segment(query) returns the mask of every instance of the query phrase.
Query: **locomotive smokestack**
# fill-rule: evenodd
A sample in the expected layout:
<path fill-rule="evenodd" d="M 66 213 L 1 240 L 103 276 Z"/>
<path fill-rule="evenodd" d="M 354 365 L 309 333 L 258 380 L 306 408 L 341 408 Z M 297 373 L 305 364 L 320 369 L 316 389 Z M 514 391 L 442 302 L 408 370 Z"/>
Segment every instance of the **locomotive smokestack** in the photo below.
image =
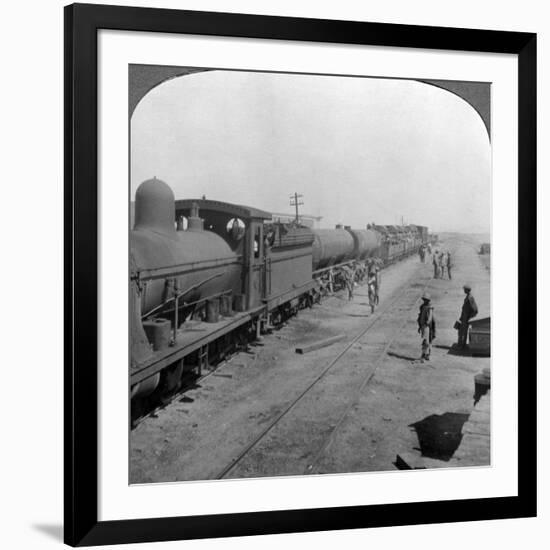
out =
<path fill-rule="evenodd" d="M 188 231 L 204 231 L 204 220 L 199 217 L 199 206 L 195 201 L 192 205 L 189 218 L 188 219 Z"/>

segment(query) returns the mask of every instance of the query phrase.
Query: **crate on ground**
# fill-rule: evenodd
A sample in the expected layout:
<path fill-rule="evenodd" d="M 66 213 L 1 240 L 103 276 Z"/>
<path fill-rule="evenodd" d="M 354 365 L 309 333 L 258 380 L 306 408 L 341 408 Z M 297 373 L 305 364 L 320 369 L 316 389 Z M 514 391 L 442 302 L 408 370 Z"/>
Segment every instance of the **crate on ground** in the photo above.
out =
<path fill-rule="evenodd" d="M 487 317 L 470 322 L 469 344 L 471 352 L 478 355 L 490 355 L 491 347 L 491 317 Z"/>

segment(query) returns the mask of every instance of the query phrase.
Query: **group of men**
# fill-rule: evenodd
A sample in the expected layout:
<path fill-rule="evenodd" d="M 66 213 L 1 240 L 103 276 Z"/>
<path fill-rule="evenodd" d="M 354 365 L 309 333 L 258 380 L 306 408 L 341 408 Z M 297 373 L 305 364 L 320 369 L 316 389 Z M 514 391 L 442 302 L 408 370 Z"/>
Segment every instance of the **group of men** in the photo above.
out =
<path fill-rule="evenodd" d="M 449 279 L 452 279 L 452 259 L 449 251 L 440 251 L 436 249 L 432 251 L 432 247 L 430 243 L 427 244 L 420 246 L 418 251 L 420 260 L 422 263 L 426 263 L 426 257 L 432 254 L 432 262 L 434 269 L 434 278 L 444 278 L 446 272 Z"/>
<path fill-rule="evenodd" d="M 369 305 L 372 313 L 379 302 L 379 296 L 381 277 L 380 269 L 382 263 L 377 259 L 372 259 L 365 261 L 356 261 L 347 266 L 343 266 L 342 273 L 343 281 L 348 293 L 348 300 L 353 300 L 355 287 L 358 282 L 367 281 Z M 436 336 L 436 323 L 434 309 L 429 293 L 424 293 L 417 320 L 419 333 L 421 338 L 421 361 L 430 361 L 432 343 Z M 458 349 L 466 348 L 470 320 L 476 316 L 478 312 L 477 304 L 472 294 L 471 284 L 464 284 L 463 289 L 466 296 L 463 302 L 459 320 L 455 325 L 458 330 Z M 451 272 L 452 265 L 450 252 L 433 250 L 434 278 L 444 278 L 446 269 L 448 277 L 452 279 Z M 432 252 L 430 247 L 422 247 L 421 260 L 425 262 L 425 255 Z M 332 293 L 333 273 L 329 275 L 329 288 Z"/>
<path fill-rule="evenodd" d="M 429 243 L 427 244 L 423 244 L 420 246 L 418 251 L 420 260 L 423 263 L 425 263 L 426 257 L 427 255 L 431 254 L 431 244 Z"/>
<path fill-rule="evenodd" d="M 348 300 L 352 300 L 354 296 L 354 288 L 357 283 L 367 280 L 367 284 L 369 304 L 372 313 L 379 302 L 379 294 L 381 279 L 380 268 L 382 262 L 378 259 L 370 259 L 366 261 L 355 261 L 349 266 L 344 266 L 343 271 L 343 275 L 346 288 L 348 292 Z"/>
<path fill-rule="evenodd" d="M 424 293 L 417 320 L 418 326 L 418 332 L 421 338 L 421 361 L 430 361 L 431 348 L 432 342 L 436 336 L 436 323 L 435 319 L 434 308 L 431 302 L 431 298 L 428 293 Z M 460 318 L 455 325 L 458 330 L 458 348 L 462 350 L 466 348 L 470 320 L 476 316 L 478 312 L 478 308 L 472 292 L 471 284 L 464 284 L 463 288 L 465 296 L 461 311 Z"/>
<path fill-rule="evenodd" d="M 451 255 L 449 251 L 444 252 L 442 251 L 434 250 L 432 261 L 434 272 L 433 278 L 437 279 L 438 278 L 442 279 L 445 278 L 445 273 L 446 271 L 449 279 L 452 279 L 452 264 Z"/>

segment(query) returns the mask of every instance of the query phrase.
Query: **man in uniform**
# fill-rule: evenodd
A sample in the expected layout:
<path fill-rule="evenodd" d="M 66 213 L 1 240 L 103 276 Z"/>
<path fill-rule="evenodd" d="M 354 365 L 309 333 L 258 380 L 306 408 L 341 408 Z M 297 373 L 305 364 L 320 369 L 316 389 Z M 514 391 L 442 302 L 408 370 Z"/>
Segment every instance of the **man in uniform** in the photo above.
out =
<path fill-rule="evenodd" d="M 436 336 L 436 326 L 435 322 L 434 309 L 431 303 L 431 298 L 428 293 L 424 293 L 422 297 L 422 304 L 421 304 L 417 320 L 418 326 L 418 332 L 421 337 L 421 352 L 422 350 L 421 360 L 430 361 L 431 345 Z"/>
<path fill-rule="evenodd" d="M 445 273 L 446 261 L 445 253 L 442 251 L 439 255 L 439 268 L 440 278 L 444 278 L 445 277 Z"/>
<path fill-rule="evenodd" d="M 355 267 L 352 263 L 352 267 L 344 266 L 344 271 L 345 283 L 348 293 L 348 300 L 352 301 L 353 297 L 355 282 Z"/>
<path fill-rule="evenodd" d="M 374 313 L 375 307 L 378 302 L 378 294 L 377 273 L 374 265 L 370 268 L 367 280 L 368 296 L 369 304 L 371 309 L 371 313 Z"/>
<path fill-rule="evenodd" d="M 449 279 L 450 280 L 452 279 L 451 272 L 452 264 L 451 255 L 449 251 L 447 251 L 446 259 L 447 261 L 446 263 L 447 271 Z"/>
<path fill-rule="evenodd" d="M 463 288 L 466 295 L 462 307 L 459 324 L 458 333 L 458 347 L 462 349 L 466 347 L 470 320 L 478 314 L 478 308 L 476 302 L 471 292 L 471 284 L 464 284 Z"/>
<path fill-rule="evenodd" d="M 375 263 L 374 267 L 375 277 L 375 295 L 376 305 L 379 305 L 379 296 L 381 284 L 381 269 L 379 264 Z"/>

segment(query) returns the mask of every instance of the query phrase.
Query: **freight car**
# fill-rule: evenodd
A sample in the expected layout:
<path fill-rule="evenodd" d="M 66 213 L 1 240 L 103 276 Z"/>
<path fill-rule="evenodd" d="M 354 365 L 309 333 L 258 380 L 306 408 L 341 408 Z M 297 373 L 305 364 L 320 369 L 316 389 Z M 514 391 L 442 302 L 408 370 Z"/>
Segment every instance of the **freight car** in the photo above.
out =
<path fill-rule="evenodd" d="M 312 229 L 295 224 L 272 223 L 272 214 L 255 208 L 204 199 L 176 200 L 170 187 L 159 179 L 142 182 L 135 195 L 135 226 L 130 233 L 130 385 L 134 418 L 148 401 L 161 399 L 177 390 L 188 371 L 200 374 L 203 368 L 222 357 L 238 345 L 258 336 L 267 327 L 278 324 L 318 297 L 323 278 L 329 273 L 333 275 L 349 263 L 378 260 L 382 263 L 390 263 L 414 252 L 427 239 L 427 229 L 419 226 L 368 226 L 365 230 L 339 226 L 334 229 Z"/>

